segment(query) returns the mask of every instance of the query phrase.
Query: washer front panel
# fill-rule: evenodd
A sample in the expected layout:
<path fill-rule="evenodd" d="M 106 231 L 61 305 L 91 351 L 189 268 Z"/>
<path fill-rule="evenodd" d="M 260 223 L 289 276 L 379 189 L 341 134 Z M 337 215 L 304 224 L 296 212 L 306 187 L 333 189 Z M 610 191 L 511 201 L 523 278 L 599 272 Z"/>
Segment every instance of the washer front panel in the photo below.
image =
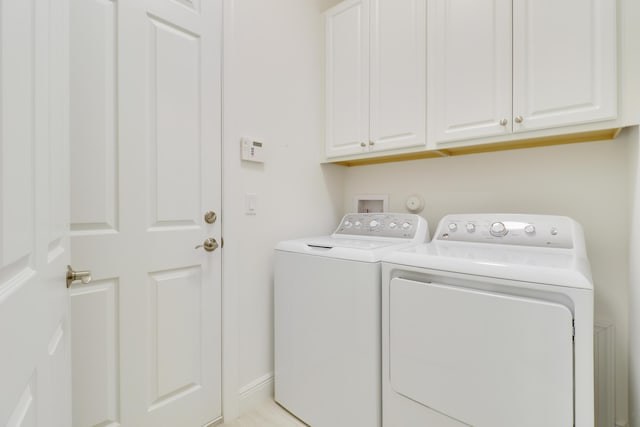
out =
<path fill-rule="evenodd" d="M 351 261 L 282 251 L 276 251 L 274 262 L 274 332 L 275 400 L 307 424 L 315 426 L 349 427 L 362 426 L 380 427 L 381 422 L 381 401 L 380 306 L 381 291 L 380 264 Z"/>
<path fill-rule="evenodd" d="M 573 425 L 573 316 L 571 310 L 560 303 L 435 283 L 393 278 L 389 284 L 388 318 L 389 332 L 388 347 L 389 378 L 393 390 L 417 403 L 465 424 L 480 427 L 564 427 Z"/>

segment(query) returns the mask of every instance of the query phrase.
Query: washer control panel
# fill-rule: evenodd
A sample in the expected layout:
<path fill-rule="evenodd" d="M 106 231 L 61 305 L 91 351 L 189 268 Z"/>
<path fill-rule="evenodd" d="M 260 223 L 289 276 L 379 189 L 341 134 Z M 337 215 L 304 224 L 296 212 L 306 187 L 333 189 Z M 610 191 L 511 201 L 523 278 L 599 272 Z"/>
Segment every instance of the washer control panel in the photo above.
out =
<path fill-rule="evenodd" d="M 452 241 L 505 244 L 514 245 L 565 248 L 574 248 L 574 232 L 575 222 L 568 217 L 544 215 L 500 214 L 462 214 L 460 215 L 447 215 L 440 221 L 436 234 L 436 239 L 442 241 Z"/>
<path fill-rule="evenodd" d="M 363 236 L 382 237 L 411 239 L 420 238 L 424 241 L 423 235 L 428 235 L 426 220 L 420 216 L 412 214 L 376 213 L 351 213 L 344 216 L 340 224 L 332 236 Z"/>

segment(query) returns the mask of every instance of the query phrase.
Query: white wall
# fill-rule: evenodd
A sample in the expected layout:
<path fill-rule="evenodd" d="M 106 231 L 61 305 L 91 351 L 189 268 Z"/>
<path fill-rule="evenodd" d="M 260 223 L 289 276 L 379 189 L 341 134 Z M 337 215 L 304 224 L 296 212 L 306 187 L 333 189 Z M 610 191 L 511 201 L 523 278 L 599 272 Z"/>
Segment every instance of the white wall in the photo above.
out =
<path fill-rule="evenodd" d="M 268 395 L 273 367 L 272 258 L 273 248 L 279 240 L 315 234 L 327 234 L 335 227 L 342 210 L 342 185 L 343 167 L 319 164 L 324 125 L 322 93 L 323 71 L 322 30 L 320 16 L 322 5 L 315 1 L 285 0 L 225 0 L 224 107 L 224 210 L 222 218 L 224 241 L 224 280 L 223 299 L 224 315 L 225 417 L 232 418 L 242 407 L 233 406 L 234 393 L 257 391 L 261 384 Z M 267 151 L 265 164 L 254 164 L 240 161 L 240 139 L 243 135 L 263 141 Z M 255 193 L 257 197 L 257 216 L 245 216 L 245 193 Z"/>
<path fill-rule="evenodd" d="M 272 319 L 272 248 L 278 240 L 331 232 L 342 213 L 352 210 L 354 194 L 389 194 L 392 210 L 404 211 L 404 199 L 411 193 L 421 194 L 428 204 L 424 213 L 434 229 L 438 219 L 447 212 L 480 212 L 501 211 L 561 214 L 575 217 L 585 228 L 596 287 L 596 317 L 616 324 L 617 349 L 617 419 L 627 419 L 628 347 L 628 241 L 625 228 L 630 219 L 629 149 L 639 138 L 626 131 L 614 142 L 592 143 L 350 168 L 319 164 L 323 131 L 323 35 L 320 13 L 340 0 L 225 0 L 224 159 L 224 298 L 225 416 L 232 419 L 238 412 L 238 394 L 264 383 L 268 392 L 273 368 Z M 242 163 L 239 158 L 239 139 L 246 135 L 266 142 L 267 160 L 264 165 Z M 619 11 L 622 27 L 635 26 L 629 8 L 640 9 L 636 2 L 624 1 Z M 636 82 L 637 61 L 624 60 L 620 72 L 621 81 Z M 244 193 L 258 194 L 257 216 L 244 215 Z M 634 362 L 638 405 L 640 411 L 640 361 Z M 640 98 L 623 96 L 625 107 Z M 636 235 L 640 235 L 640 218 L 636 219 Z M 640 310 L 640 290 L 634 294 Z M 640 273 L 635 272 L 635 281 L 640 287 Z"/>
<path fill-rule="evenodd" d="M 629 298 L 629 307 L 630 311 L 629 320 L 630 353 L 629 368 L 629 403 L 630 427 L 640 426 L 640 266 L 638 262 L 640 255 L 640 151 L 638 146 L 640 139 L 638 128 L 635 128 L 629 136 L 630 152 L 630 164 L 631 190 L 630 195 L 632 203 L 631 210 L 630 277 Z"/>
<path fill-rule="evenodd" d="M 628 163 L 630 132 L 624 131 L 616 141 L 574 144 L 570 145 L 385 164 L 348 168 L 345 179 L 345 210 L 352 210 L 354 194 L 389 194 L 390 210 L 405 212 L 404 201 L 409 194 L 417 193 L 424 197 L 426 204 L 423 214 L 428 219 L 433 233 L 439 219 L 447 213 L 496 212 L 531 213 L 566 215 L 574 218 L 584 226 L 595 285 L 595 318 L 612 322 L 616 328 L 616 380 L 617 402 L 616 414 L 619 420 L 627 420 L 628 346 L 628 252 L 629 194 Z"/>

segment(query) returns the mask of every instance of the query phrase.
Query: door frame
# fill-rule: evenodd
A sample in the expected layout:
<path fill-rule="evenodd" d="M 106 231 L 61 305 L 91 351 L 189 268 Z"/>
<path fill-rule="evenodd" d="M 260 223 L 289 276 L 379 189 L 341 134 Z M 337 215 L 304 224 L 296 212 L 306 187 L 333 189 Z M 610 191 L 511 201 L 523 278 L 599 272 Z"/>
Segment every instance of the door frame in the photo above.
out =
<path fill-rule="evenodd" d="M 233 279 L 231 270 L 231 260 L 223 249 L 222 256 L 221 299 L 222 333 L 221 351 L 222 355 L 222 416 L 225 423 L 236 418 L 240 415 L 239 379 L 238 366 L 239 346 L 237 312 L 237 304 L 238 300 L 237 287 L 231 286 Z M 225 160 L 227 137 L 226 129 L 228 81 L 225 77 L 232 74 L 232 53 L 234 26 L 234 12 L 235 0 L 223 0 L 222 10 L 222 40 L 221 81 L 222 104 L 221 139 L 221 196 L 222 200 L 221 211 L 221 230 L 222 236 L 227 235 L 227 223 L 224 216 L 230 211 L 225 206 L 230 206 L 226 201 L 231 192 L 226 191 L 226 175 Z"/>

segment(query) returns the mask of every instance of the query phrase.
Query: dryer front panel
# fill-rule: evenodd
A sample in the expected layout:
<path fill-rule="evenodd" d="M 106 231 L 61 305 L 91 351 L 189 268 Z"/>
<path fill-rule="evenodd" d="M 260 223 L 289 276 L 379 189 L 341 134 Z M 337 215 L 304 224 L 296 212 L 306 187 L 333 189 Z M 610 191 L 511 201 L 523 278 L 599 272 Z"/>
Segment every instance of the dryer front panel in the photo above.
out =
<path fill-rule="evenodd" d="M 395 278 L 390 281 L 389 298 L 389 375 L 392 388 L 401 395 L 465 424 L 477 427 L 573 427 L 573 317 L 571 311 L 561 304 L 540 300 L 435 283 L 429 283 Z"/>

